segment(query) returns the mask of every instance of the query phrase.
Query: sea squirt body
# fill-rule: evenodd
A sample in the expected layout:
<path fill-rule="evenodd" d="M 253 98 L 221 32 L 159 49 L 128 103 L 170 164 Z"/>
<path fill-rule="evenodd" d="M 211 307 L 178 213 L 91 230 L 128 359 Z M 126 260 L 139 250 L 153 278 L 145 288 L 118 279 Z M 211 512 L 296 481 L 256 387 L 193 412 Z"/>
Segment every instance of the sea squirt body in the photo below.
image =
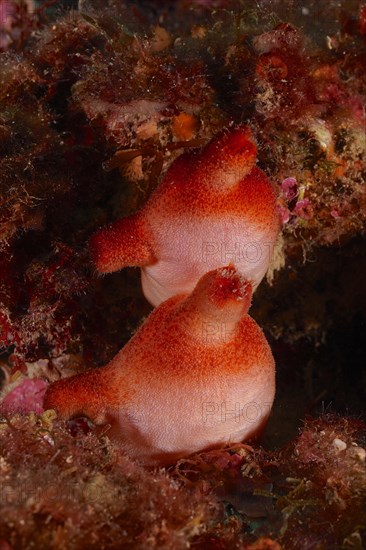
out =
<path fill-rule="evenodd" d="M 47 389 L 43 407 L 55 409 L 65 419 L 81 415 L 87 416 L 97 424 L 111 424 L 108 434 L 122 450 L 146 465 L 164 465 L 195 452 L 245 440 L 260 435 L 269 416 L 275 393 L 275 365 L 269 346 L 261 330 L 248 314 L 253 286 L 230 265 L 205 274 L 197 284 L 192 293 L 173 297 L 156 308 L 133 337 L 108 365 L 56 382 Z"/>
<path fill-rule="evenodd" d="M 256 146 L 248 128 L 242 127 L 219 132 L 205 147 L 183 154 L 175 160 L 158 187 L 146 204 L 139 212 L 121 219 L 100 230 L 92 236 L 90 243 L 91 255 L 98 270 L 103 273 L 115 271 L 127 266 L 140 266 L 143 292 L 151 304 L 155 306 L 177 294 L 192 292 L 199 279 L 207 272 L 232 262 L 243 276 L 251 280 L 255 291 L 267 271 L 279 230 L 279 221 L 276 205 L 276 198 L 272 184 L 265 174 L 255 166 L 256 156 Z"/>

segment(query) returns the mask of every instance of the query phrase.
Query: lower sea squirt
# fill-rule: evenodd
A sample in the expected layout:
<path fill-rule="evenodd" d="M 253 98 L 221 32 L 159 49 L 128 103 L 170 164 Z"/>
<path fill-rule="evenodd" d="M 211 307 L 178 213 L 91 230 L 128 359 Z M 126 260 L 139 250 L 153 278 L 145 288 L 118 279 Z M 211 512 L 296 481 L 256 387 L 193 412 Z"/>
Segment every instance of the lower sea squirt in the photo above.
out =
<path fill-rule="evenodd" d="M 241 274 L 252 281 L 254 291 L 267 271 L 279 229 L 279 221 L 276 206 L 276 198 L 272 184 L 265 174 L 255 166 L 256 156 L 256 147 L 250 131 L 246 126 L 221 131 L 202 149 L 195 149 L 178 157 L 144 207 L 136 213 L 121 219 L 100 230 L 92 236 L 90 243 L 91 255 L 98 270 L 103 273 L 112 272 L 128 266 L 141 266 L 142 285 L 145 296 L 154 306 L 177 294 L 191 292 L 203 274 L 232 262 Z"/>
<path fill-rule="evenodd" d="M 125 451 L 136 459 L 147 465 L 166 465 L 195 452 L 245 440 L 260 435 L 269 416 L 275 393 L 275 364 L 270 348 L 260 328 L 248 314 L 253 286 L 231 266 L 208 272 L 200 279 L 192 293 L 172 297 L 155 309 L 125 347 L 103 368 L 91 370 L 57 382 L 48 387 L 44 401 L 44 409 L 55 409 L 61 418 L 68 419 L 82 414 L 98 424 L 110 424 L 108 435 Z"/>

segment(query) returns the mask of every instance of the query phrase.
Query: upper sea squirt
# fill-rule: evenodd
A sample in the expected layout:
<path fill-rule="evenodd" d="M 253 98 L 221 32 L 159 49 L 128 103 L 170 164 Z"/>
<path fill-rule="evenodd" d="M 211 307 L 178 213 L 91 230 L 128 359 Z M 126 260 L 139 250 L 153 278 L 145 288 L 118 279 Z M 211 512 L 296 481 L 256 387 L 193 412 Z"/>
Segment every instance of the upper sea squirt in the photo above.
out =
<path fill-rule="evenodd" d="M 279 230 L 279 219 L 276 207 L 276 198 L 271 181 L 256 165 L 256 146 L 250 131 L 246 126 L 221 131 L 203 149 L 195 149 L 178 157 L 171 166 L 160 184 L 142 209 L 136 213 L 121 219 L 100 230 L 93 235 L 90 242 L 91 255 L 99 272 L 108 273 L 129 266 L 141 266 L 142 286 L 146 298 L 155 306 L 177 294 L 191 292 L 200 278 L 209 271 L 232 263 L 243 276 L 252 281 L 254 291 L 267 271 Z"/>

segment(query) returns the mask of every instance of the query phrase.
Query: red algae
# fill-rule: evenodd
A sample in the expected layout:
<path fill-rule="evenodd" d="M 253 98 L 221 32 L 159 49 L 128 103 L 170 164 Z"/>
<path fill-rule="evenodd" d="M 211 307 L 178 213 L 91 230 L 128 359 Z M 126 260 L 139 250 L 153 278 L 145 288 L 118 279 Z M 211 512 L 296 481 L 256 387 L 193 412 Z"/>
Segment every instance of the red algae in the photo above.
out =
<path fill-rule="evenodd" d="M 284 450 L 270 453 L 242 444 L 194 455 L 181 461 L 168 471 L 148 471 L 130 460 L 112 445 L 104 434 L 97 435 L 94 428 L 58 421 L 49 411 L 41 416 L 12 416 L 0 425 L 1 450 L 0 465 L 2 488 L 0 536 L 10 547 L 23 548 L 33 541 L 38 547 L 71 548 L 120 548 L 121 543 L 131 548 L 185 548 L 188 544 L 201 548 L 235 548 L 279 550 L 285 548 L 342 548 L 357 540 L 362 546 L 366 535 L 362 522 L 365 499 L 365 429 L 358 420 L 325 416 L 316 420 L 308 420 L 298 438 Z"/>
<path fill-rule="evenodd" d="M 0 459 L 1 497 L 0 541 L 10 548 L 24 548 L 32 544 L 40 548 L 118 548 L 122 545 L 131 548 L 156 548 L 175 549 L 186 548 L 188 542 L 197 537 L 215 515 L 215 500 L 184 489 L 164 472 L 148 472 L 122 455 L 103 437 L 98 437 L 93 430 L 85 434 L 55 420 L 45 412 L 41 417 L 30 416 L 26 417 L 14 416 L 1 424 L 1 455 Z"/>

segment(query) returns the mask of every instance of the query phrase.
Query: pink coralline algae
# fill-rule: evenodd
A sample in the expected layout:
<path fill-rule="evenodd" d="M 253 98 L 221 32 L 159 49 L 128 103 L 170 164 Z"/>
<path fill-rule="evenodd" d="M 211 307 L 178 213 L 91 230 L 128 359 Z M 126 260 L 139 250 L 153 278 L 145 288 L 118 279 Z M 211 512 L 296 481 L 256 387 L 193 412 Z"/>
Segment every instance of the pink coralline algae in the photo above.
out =
<path fill-rule="evenodd" d="M 10 40 L 8 35 L 9 35 L 11 28 L 11 24 L 15 11 L 14 4 L 7 0 L 1 0 L 0 3 L 0 48 L 5 48 L 8 44 Z"/>
<path fill-rule="evenodd" d="M 18 39 L 22 31 L 22 19 L 26 14 L 31 13 L 34 9 L 34 4 L 32 0 L 25 0 L 21 1 L 13 0 L 0 0 L 0 50 L 5 49 L 15 40 Z"/>
<path fill-rule="evenodd" d="M 337 209 L 332 209 L 331 212 L 330 211 L 332 217 L 336 219 L 337 219 L 341 216 L 340 215 Z"/>
<path fill-rule="evenodd" d="M 43 413 L 43 398 L 48 384 L 44 381 L 40 379 L 24 379 L 18 384 L 8 393 L 0 404 L 0 413 L 21 413 L 23 414 L 31 412 L 38 414 Z"/>
<path fill-rule="evenodd" d="M 297 202 L 294 209 L 294 213 L 300 218 L 305 220 L 310 219 L 313 215 L 313 211 L 309 199 L 306 198 Z"/>
<path fill-rule="evenodd" d="M 296 178 L 290 177 L 287 178 L 282 181 L 281 186 L 281 190 L 283 195 L 286 199 L 289 202 L 296 198 L 298 195 L 298 184 Z"/>
<path fill-rule="evenodd" d="M 313 216 L 313 208 L 309 199 L 305 198 L 299 200 L 299 185 L 295 177 L 288 177 L 283 180 L 280 187 L 280 194 L 277 207 L 282 224 L 290 222 L 296 223 L 299 219 L 304 220 L 310 220 Z"/>

